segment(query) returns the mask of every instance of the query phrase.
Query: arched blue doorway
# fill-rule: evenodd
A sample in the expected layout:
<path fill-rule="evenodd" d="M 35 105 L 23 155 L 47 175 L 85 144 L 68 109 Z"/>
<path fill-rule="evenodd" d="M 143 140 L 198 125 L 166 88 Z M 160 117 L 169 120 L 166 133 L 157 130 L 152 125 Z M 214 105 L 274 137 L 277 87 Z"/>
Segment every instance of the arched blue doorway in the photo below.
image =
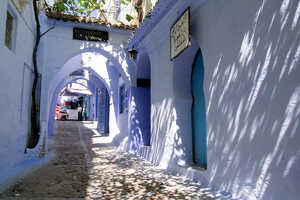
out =
<path fill-rule="evenodd" d="M 109 112 L 110 108 L 109 104 L 110 98 L 107 89 L 104 87 L 97 89 L 97 96 L 96 94 L 97 102 L 97 106 L 96 108 L 98 125 L 97 130 L 102 134 L 105 136 L 108 136 L 109 134 Z"/>
<path fill-rule="evenodd" d="M 193 102 L 192 107 L 192 129 L 193 151 L 193 158 L 194 162 L 200 166 L 205 169 L 207 168 L 207 152 L 206 147 L 207 149 L 206 138 L 206 118 L 205 103 L 205 99 L 203 87 L 204 77 L 204 67 L 202 54 L 200 48 L 197 53 L 193 64 L 192 77 L 191 83 L 192 89 Z"/>
<path fill-rule="evenodd" d="M 130 132 L 131 150 L 135 151 L 138 150 L 144 151 L 142 149 L 151 145 L 151 70 L 150 59 L 147 53 L 140 53 L 137 60 L 136 85 L 136 87 L 131 87 L 130 94 L 130 98 L 129 118 L 130 122 L 129 127 Z"/>

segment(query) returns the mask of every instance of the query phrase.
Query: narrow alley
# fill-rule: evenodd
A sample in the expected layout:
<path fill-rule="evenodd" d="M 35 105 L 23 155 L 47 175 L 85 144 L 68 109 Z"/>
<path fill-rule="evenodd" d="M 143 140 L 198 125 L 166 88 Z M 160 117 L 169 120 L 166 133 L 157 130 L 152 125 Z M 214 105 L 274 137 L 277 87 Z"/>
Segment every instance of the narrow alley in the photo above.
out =
<path fill-rule="evenodd" d="M 175 176 L 155 168 L 149 163 L 134 155 L 121 152 L 115 147 L 105 141 L 107 137 L 101 137 L 93 127 L 93 122 L 63 121 L 57 121 L 55 125 L 57 134 L 50 139 L 49 148 L 54 155 L 52 160 L 46 165 L 27 176 L 21 179 L 14 185 L 0 195 L 0 199 L 62 199 L 66 198 L 87 199 L 199 199 L 203 200 L 214 199 L 226 199 L 225 197 L 221 197 L 196 183 L 178 176 Z"/>
<path fill-rule="evenodd" d="M 223 0 L 0 0 L 0 200 L 92 200 L 139 199 L 246 200 L 299 200 L 300 165 L 300 0 L 253 0 L 249 1 Z"/>

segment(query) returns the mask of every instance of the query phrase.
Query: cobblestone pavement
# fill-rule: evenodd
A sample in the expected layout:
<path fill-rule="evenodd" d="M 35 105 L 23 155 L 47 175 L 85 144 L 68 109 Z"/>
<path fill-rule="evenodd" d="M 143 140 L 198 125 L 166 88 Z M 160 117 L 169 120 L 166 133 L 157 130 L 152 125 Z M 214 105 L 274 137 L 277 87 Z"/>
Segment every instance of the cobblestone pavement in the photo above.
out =
<path fill-rule="evenodd" d="M 90 122 L 82 122 L 58 121 L 56 124 L 57 135 L 53 137 L 50 147 L 55 154 L 54 159 L 48 164 L 21 179 L 13 186 L 0 195 L 0 199 L 55 199 L 59 200 L 66 199 L 163 199 L 199 199 L 203 200 L 216 199 L 228 199 L 211 192 L 208 188 L 203 188 L 198 184 L 180 177 L 169 174 L 163 173 L 158 169 L 134 155 L 120 152 L 114 147 L 105 142 L 105 137 L 98 136 L 92 129 L 88 128 Z"/>

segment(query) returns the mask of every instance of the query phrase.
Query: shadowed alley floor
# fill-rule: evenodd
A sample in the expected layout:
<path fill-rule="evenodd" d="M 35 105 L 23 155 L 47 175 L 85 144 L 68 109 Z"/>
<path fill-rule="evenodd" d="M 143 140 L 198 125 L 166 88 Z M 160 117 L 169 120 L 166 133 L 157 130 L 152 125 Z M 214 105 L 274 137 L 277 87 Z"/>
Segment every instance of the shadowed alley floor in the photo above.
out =
<path fill-rule="evenodd" d="M 211 194 L 207 188 L 201 188 L 199 184 L 179 177 L 164 173 L 152 166 L 135 155 L 119 152 L 116 147 L 104 142 L 105 138 L 98 135 L 89 127 L 90 122 L 62 121 L 57 121 L 56 124 L 57 135 L 53 137 L 49 147 L 55 154 L 54 159 L 48 164 L 21 179 L 13 186 L 0 195 L 0 199 L 64 199 L 68 198 L 75 199 L 201 199 L 205 200 L 210 199 L 225 199 L 217 195 Z"/>

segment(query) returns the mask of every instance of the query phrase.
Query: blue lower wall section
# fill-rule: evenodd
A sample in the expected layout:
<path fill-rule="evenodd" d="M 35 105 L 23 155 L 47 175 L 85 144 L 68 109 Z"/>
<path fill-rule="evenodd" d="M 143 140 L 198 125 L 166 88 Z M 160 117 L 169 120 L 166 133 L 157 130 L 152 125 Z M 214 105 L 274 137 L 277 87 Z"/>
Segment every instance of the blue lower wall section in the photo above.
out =
<path fill-rule="evenodd" d="M 131 151 L 135 151 L 137 150 L 139 146 L 149 146 L 150 144 L 150 125 L 151 127 L 150 118 L 151 113 L 150 98 L 150 88 L 141 88 L 133 87 L 130 89 L 131 91 L 130 101 L 129 106 L 130 104 L 129 111 L 129 137 L 130 149 Z"/>
<path fill-rule="evenodd" d="M 106 88 L 104 87 L 103 86 L 100 90 L 100 94 L 98 96 L 98 114 L 97 119 L 98 123 L 97 130 L 101 133 L 105 135 L 108 135 L 109 133 L 109 110 L 110 108 L 109 103 L 109 99 L 110 97 Z"/>

